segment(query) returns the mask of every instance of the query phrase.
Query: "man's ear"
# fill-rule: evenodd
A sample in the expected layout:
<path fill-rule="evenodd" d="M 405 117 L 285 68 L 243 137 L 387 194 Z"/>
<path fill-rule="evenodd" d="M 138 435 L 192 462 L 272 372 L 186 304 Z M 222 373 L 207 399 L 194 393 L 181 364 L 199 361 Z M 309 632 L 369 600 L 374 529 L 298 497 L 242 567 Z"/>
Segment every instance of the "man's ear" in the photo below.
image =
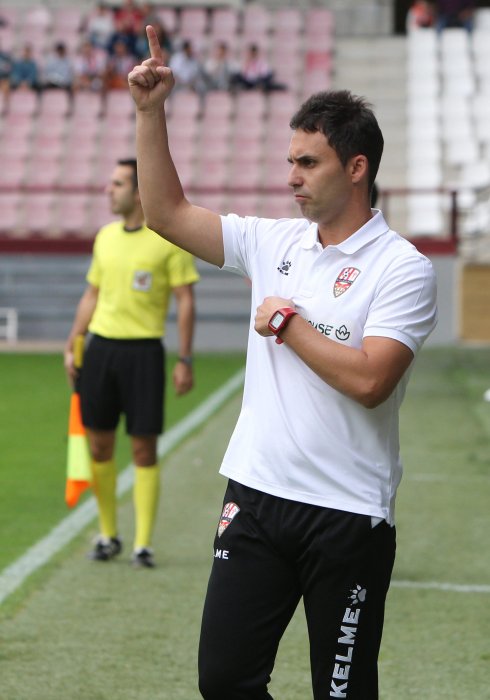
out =
<path fill-rule="evenodd" d="M 368 161 L 365 155 L 356 155 L 351 159 L 350 164 L 350 172 L 352 179 L 353 184 L 359 182 L 368 175 Z"/>

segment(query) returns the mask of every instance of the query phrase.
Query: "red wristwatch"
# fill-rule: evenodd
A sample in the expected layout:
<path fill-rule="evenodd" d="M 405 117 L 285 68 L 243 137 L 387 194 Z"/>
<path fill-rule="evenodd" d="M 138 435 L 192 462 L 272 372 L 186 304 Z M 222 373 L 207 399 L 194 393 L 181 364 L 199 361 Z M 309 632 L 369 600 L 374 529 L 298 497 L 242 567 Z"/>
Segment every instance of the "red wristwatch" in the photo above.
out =
<path fill-rule="evenodd" d="M 290 307 L 285 307 L 275 311 L 268 323 L 269 328 L 276 337 L 276 343 L 281 345 L 284 341 L 278 335 L 287 325 L 292 317 L 298 313 L 297 311 Z"/>

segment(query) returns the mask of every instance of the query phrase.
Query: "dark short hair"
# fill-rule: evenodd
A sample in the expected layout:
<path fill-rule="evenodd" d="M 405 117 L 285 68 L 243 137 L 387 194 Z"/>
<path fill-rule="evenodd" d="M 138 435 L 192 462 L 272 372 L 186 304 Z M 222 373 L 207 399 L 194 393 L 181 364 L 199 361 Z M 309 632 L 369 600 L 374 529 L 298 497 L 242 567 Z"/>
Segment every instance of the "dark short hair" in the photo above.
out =
<path fill-rule="evenodd" d="M 370 104 L 363 98 L 354 95 L 348 90 L 318 92 L 305 101 L 291 119 L 290 126 L 293 130 L 300 129 L 310 133 L 319 132 L 323 133 L 329 144 L 335 151 L 341 163 L 345 166 L 350 158 L 359 154 L 366 156 L 368 163 L 368 187 L 370 192 L 377 174 L 383 150 L 384 140 L 379 126 Z"/>
<path fill-rule="evenodd" d="M 126 159 L 120 159 L 117 161 L 118 165 L 123 166 L 130 167 L 132 170 L 132 178 L 134 191 L 138 189 L 137 161 L 133 158 L 128 158 Z"/>

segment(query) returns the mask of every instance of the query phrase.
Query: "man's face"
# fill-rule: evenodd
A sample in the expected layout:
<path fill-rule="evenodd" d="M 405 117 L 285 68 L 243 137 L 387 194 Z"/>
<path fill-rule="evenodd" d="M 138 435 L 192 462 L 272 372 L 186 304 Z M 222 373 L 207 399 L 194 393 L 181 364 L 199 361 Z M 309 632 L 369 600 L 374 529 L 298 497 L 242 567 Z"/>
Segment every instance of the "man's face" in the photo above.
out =
<path fill-rule="evenodd" d="M 139 197 L 138 190 L 134 190 L 132 167 L 119 165 L 114 170 L 109 184 L 106 189 L 110 199 L 111 211 L 116 214 L 126 217 L 132 213 L 139 202 Z"/>
<path fill-rule="evenodd" d="M 351 189 L 351 180 L 348 174 L 348 166 L 344 167 L 340 161 L 334 149 L 330 147 L 326 138 L 321 132 L 310 133 L 299 129 L 293 133 L 291 140 L 288 159 L 291 164 L 288 180 L 288 184 L 293 190 L 294 196 L 301 209 L 303 216 L 311 221 L 321 224 L 326 224 L 336 218 L 348 202 Z"/>

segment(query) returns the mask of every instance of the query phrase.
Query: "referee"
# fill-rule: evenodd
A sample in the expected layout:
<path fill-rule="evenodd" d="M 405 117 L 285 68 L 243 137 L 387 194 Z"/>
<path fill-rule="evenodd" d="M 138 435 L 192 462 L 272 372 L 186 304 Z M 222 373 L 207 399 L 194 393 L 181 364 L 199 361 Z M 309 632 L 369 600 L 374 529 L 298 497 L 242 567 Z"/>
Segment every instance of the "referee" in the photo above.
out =
<path fill-rule="evenodd" d="M 135 469 L 134 500 L 136 525 L 132 561 L 134 566 L 152 568 L 154 564 L 151 540 L 158 505 L 160 477 L 157 461 L 157 439 L 163 428 L 163 404 L 165 385 L 165 349 L 162 341 L 171 294 L 176 300 L 179 346 L 179 356 L 172 375 L 175 391 L 180 396 L 193 387 L 192 348 L 194 324 L 194 304 L 193 285 L 199 279 L 192 255 L 159 237 L 145 225 L 139 194 L 136 160 L 128 159 L 118 161 L 107 189 L 112 211 L 122 218 L 103 227 L 96 236 L 86 289 L 79 302 L 64 353 L 65 368 L 71 381 L 75 379 L 73 344 L 75 336 L 88 333 L 80 385 L 82 419 L 87 432 L 92 462 L 93 483 L 98 506 L 100 533 L 89 556 L 97 561 L 108 561 L 121 552 L 122 541 L 118 533 L 116 506 L 116 468 L 114 458 L 115 436 L 121 414 L 125 415 L 126 431 L 130 436 Z"/>

